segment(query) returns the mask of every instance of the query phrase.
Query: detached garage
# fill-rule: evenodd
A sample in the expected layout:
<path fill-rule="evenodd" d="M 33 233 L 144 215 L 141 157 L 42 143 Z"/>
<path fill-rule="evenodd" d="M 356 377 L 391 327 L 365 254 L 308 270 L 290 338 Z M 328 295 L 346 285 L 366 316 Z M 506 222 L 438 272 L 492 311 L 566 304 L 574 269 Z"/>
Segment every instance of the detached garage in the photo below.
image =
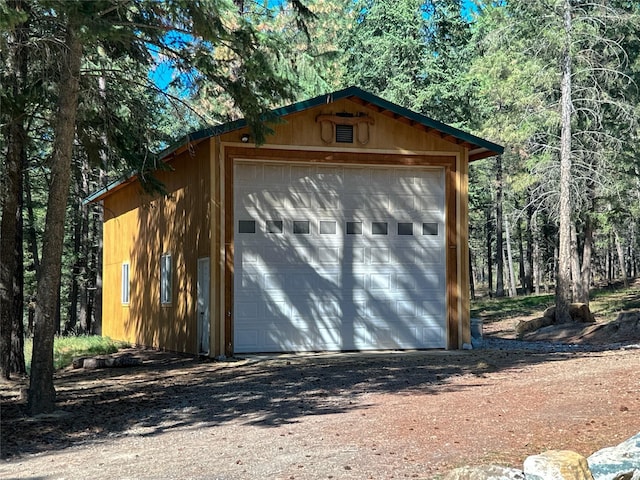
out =
<path fill-rule="evenodd" d="M 457 348 L 470 341 L 469 314 L 467 219 L 467 176 L 468 162 L 502 153 L 502 147 L 400 107 L 353 87 L 273 111 L 282 119 L 264 145 L 256 148 L 242 120 L 191 134 L 163 156 L 173 171 L 159 173 L 168 195 L 145 197 L 135 177 L 115 184 L 90 198 L 104 203 L 104 262 L 103 335 L 168 350 L 213 356 L 252 352 Z"/>

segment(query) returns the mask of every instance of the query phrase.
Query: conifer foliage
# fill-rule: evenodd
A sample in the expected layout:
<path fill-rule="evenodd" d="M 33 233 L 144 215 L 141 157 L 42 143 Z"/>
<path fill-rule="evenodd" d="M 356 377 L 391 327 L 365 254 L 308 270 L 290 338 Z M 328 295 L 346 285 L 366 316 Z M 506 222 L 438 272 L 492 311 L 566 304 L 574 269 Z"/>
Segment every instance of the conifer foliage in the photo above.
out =
<path fill-rule="evenodd" d="M 40 238 L 32 238 L 34 257 L 31 261 L 37 270 L 29 281 L 34 283 L 33 322 L 34 343 L 28 405 L 32 414 L 51 411 L 55 405 L 52 353 L 54 335 L 60 330 L 60 305 L 66 295 L 78 304 L 77 282 L 89 262 L 97 263 L 96 252 L 82 253 L 80 248 L 71 249 L 73 257 L 63 256 L 68 200 L 72 179 L 76 190 L 85 193 L 103 177 L 99 171 L 127 173 L 137 172 L 151 184 L 153 170 L 159 167 L 153 154 L 168 142 L 167 125 L 187 110 L 197 123 L 217 113 L 206 109 L 195 110 L 185 98 L 205 92 L 217 92 L 230 100 L 232 107 L 243 114 L 259 143 L 268 131 L 263 117 L 272 106 L 294 99 L 293 83 L 277 62 L 283 39 L 277 30 L 260 28 L 260 20 L 274 14 L 268 9 L 257 13 L 247 10 L 241 2 L 231 3 L 223 0 L 159 2 L 151 0 L 40 1 L 2 0 L 0 6 L 1 37 L 0 100 L 2 107 L 2 171 L 7 174 L 2 189 L 2 261 L 0 317 L 2 321 L 0 356 L 3 376 L 10 376 L 11 340 L 14 319 L 22 320 L 22 312 L 12 304 L 21 269 L 15 252 L 22 251 L 22 213 L 24 171 L 29 172 L 30 187 L 41 186 L 40 193 L 30 189 L 31 207 L 36 199 L 44 206 L 45 218 L 29 218 L 35 231 L 40 228 Z M 288 24 L 298 29 L 309 12 L 301 2 L 294 0 L 277 8 L 289 7 Z M 149 71 L 161 62 L 173 76 L 166 92 L 150 81 Z M 86 208 L 72 220 L 80 233 L 97 228 L 86 223 L 89 212 Z M 67 322 L 69 330 L 78 330 L 76 303 Z M 61 281 L 66 269 L 73 272 L 72 288 L 65 287 Z M 84 329 L 88 326 L 84 304 Z M 100 281 L 94 276 L 94 290 Z"/>

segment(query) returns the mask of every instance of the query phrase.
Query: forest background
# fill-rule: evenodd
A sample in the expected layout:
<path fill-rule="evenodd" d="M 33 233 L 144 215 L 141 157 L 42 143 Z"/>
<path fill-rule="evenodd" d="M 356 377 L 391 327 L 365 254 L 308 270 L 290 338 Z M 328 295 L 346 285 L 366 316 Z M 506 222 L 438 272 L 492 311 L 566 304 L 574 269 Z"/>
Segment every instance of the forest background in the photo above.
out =
<path fill-rule="evenodd" d="M 600 282 L 628 281 L 640 268 L 640 165 L 639 148 L 640 3 L 615 0 L 540 0 L 532 1 L 406 0 L 184 1 L 118 0 L 73 1 L 39 0 L 0 0 L 0 209 L 0 361 L 3 377 L 24 372 L 24 335 L 35 335 L 28 404 L 33 414 L 54 408 L 52 352 L 53 336 L 100 333 L 102 207 L 82 200 L 112 181 L 137 173 L 149 191 L 161 189 L 152 172 L 161 167 L 157 154 L 180 137 L 199 128 L 245 117 L 259 141 L 270 131 L 263 120 L 270 109 L 354 85 L 397 104 L 506 146 L 504 155 L 470 165 L 470 254 L 472 295 L 513 296 L 555 290 L 560 315 L 573 300 L 588 303 L 590 289 Z"/>

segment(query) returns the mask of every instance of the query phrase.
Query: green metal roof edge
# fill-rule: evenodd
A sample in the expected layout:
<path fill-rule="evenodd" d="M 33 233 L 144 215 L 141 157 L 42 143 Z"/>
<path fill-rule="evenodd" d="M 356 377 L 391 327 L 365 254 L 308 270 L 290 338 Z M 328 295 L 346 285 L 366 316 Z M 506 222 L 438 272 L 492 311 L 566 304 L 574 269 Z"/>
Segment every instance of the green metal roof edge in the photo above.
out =
<path fill-rule="evenodd" d="M 245 125 L 236 126 L 234 124 L 247 123 L 243 120 L 237 120 L 222 125 L 205 128 L 185 135 L 157 154 L 159 159 L 163 159 L 183 146 L 190 143 L 221 134 L 214 131 L 218 129 L 222 130 L 222 127 L 226 127 L 230 131 L 236 128 L 241 128 Z M 83 199 L 83 205 L 90 203 L 109 191 L 114 189 L 132 179 L 136 175 L 135 173 L 128 176 L 113 181 L 106 186 Z"/>
<path fill-rule="evenodd" d="M 504 153 L 504 147 L 500 145 L 438 121 L 427 116 L 398 105 L 365 91 L 358 87 L 351 86 L 344 89 L 329 93 L 320 95 L 316 97 L 272 110 L 267 116 L 272 117 L 280 117 L 299 112 L 338 100 L 355 96 L 373 104 L 414 121 L 427 127 L 432 128 L 460 139 L 500 154 Z M 161 152 L 160 157 L 167 155 L 188 141 L 194 141 L 207 136 L 217 136 L 238 129 L 247 127 L 245 119 L 241 119 L 223 124 L 205 128 L 186 136 L 172 149 Z"/>
<path fill-rule="evenodd" d="M 433 119 L 427 116 L 404 107 L 398 105 L 363 90 L 357 87 L 349 87 L 333 94 L 333 99 L 353 96 L 357 96 L 368 102 L 414 121 L 423 125 L 437 130 L 473 144 L 483 147 L 498 154 L 504 153 L 504 147 L 500 145 Z"/>
<path fill-rule="evenodd" d="M 428 117 L 419 113 L 398 105 L 365 91 L 358 87 L 352 86 L 330 93 L 320 95 L 316 97 L 272 110 L 265 118 L 281 117 L 333 102 L 337 100 L 349 98 L 354 96 L 416 122 L 427 127 L 434 129 L 499 154 L 504 153 L 504 147 Z M 178 140 L 158 154 L 159 159 L 164 158 L 188 143 L 224 134 L 247 126 L 246 119 L 239 119 L 222 124 L 204 128 L 186 135 Z M 90 203 L 104 194 L 131 179 L 133 176 L 114 181 L 107 186 L 85 198 L 83 204 Z"/>

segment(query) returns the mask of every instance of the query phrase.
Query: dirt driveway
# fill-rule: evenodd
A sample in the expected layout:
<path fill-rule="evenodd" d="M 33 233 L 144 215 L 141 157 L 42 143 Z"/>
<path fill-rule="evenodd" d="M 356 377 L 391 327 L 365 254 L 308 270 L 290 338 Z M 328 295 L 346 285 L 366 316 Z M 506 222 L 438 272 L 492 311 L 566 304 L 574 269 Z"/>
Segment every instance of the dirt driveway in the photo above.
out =
<path fill-rule="evenodd" d="M 499 463 L 520 467 L 525 456 L 549 449 L 572 449 L 587 455 L 600 448 L 618 443 L 640 431 L 640 349 L 615 350 L 589 353 L 533 353 L 487 350 L 448 352 L 416 352 L 249 357 L 235 362 L 211 362 L 150 351 L 133 351 L 146 361 L 139 367 L 91 371 L 69 370 L 59 373 L 56 383 L 62 414 L 31 421 L 23 416 L 24 404 L 17 400 L 15 385 L 2 384 L 2 445 L 1 478 L 59 479 L 186 478 L 231 479 L 331 479 L 433 478 L 463 464 Z"/>

